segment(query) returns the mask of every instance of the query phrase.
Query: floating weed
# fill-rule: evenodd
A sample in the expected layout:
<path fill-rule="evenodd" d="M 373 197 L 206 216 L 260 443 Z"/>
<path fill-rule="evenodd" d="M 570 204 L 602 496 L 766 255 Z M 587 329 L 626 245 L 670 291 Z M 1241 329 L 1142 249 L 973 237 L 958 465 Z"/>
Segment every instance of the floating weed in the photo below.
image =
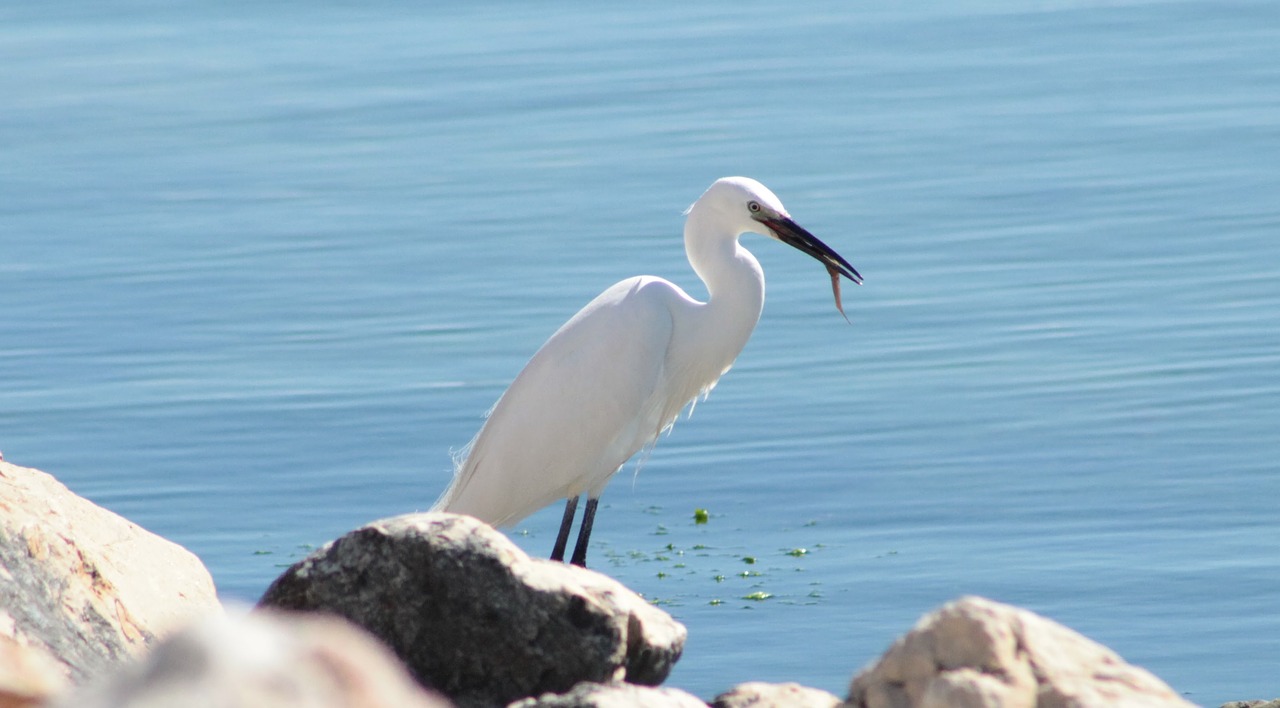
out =
<path fill-rule="evenodd" d="M 668 577 L 668 573 L 661 571 L 660 571 L 656 574 L 658 579 L 664 579 Z"/>
<path fill-rule="evenodd" d="M 724 601 L 720 599 L 713 599 L 709 601 L 709 605 L 714 606 L 718 606 L 724 604 Z"/>
<path fill-rule="evenodd" d="M 794 548 L 786 552 L 786 555 L 794 557 L 801 557 L 806 555 L 810 552 L 805 548 Z"/>
<path fill-rule="evenodd" d="M 655 535 L 664 536 L 669 534 L 668 530 L 665 525 L 659 524 L 655 533 Z"/>
<path fill-rule="evenodd" d="M 756 564 L 757 560 L 754 556 L 744 556 L 742 559 L 744 563 L 749 564 L 747 565 L 752 565 Z"/>
<path fill-rule="evenodd" d="M 718 574 L 714 576 L 714 578 L 715 582 L 720 583 L 724 582 L 725 578 L 725 576 L 721 574 Z"/>
<path fill-rule="evenodd" d="M 692 550 L 699 551 L 704 550 L 708 550 L 707 546 L 703 544 L 697 544 L 692 547 L 691 551 Z"/>
<path fill-rule="evenodd" d="M 756 591 L 743 596 L 742 599 L 754 601 L 764 601 L 774 596 L 772 594 L 764 591 Z"/>
<path fill-rule="evenodd" d="M 696 525 L 700 525 L 708 523 L 709 519 L 709 514 L 708 510 L 700 508 L 696 508 L 693 517 Z"/>
<path fill-rule="evenodd" d="M 269 555 L 273 555 L 275 552 L 268 550 L 256 550 L 251 554 L 256 556 Z"/>

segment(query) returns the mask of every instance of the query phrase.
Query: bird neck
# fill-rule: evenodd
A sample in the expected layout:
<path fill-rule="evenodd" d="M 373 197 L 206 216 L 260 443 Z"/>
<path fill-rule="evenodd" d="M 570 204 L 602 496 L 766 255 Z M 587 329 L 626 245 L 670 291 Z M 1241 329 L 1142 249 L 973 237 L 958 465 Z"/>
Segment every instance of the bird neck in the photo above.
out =
<path fill-rule="evenodd" d="M 743 344 L 759 320 L 764 300 L 764 275 L 757 259 L 739 243 L 739 234 L 730 232 L 716 222 L 715 215 L 705 213 L 695 208 L 686 220 L 684 236 L 687 255 L 691 266 L 704 283 L 708 291 L 707 314 L 715 318 L 717 328 L 723 330 L 740 330 Z"/>

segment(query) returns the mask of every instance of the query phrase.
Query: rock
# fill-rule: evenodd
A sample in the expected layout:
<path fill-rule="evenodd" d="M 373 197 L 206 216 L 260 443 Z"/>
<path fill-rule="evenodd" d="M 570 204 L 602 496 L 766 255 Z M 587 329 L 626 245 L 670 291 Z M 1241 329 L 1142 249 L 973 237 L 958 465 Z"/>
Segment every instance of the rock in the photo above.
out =
<path fill-rule="evenodd" d="M 666 687 L 656 688 L 618 682 L 606 684 L 583 682 L 566 693 L 560 694 L 549 693 L 533 698 L 529 698 L 510 704 L 507 708 L 707 708 L 707 704 L 691 694 L 677 689 Z"/>
<path fill-rule="evenodd" d="M 114 672 L 103 680 L 90 682 L 50 708 L 152 708 L 160 706 L 195 708 L 446 708 L 452 704 L 418 686 L 391 652 L 367 634 L 339 618 L 262 612 L 247 616 L 209 617 L 161 641 L 148 656 Z"/>
<path fill-rule="evenodd" d="M 187 550 L 77 496 L 45 472 L 0 462 L 0 634 L 56 658 L 60 675 L 78 683 L 106 665 L 137 655 L 148 643 L 195 616 L 221 611 L 210 575 L 201 562 Z"/>
<path fill-rule="evenodd" d="M 1251 700 L 1233 701 L 1222 704 L 1221 708 L 1280 708 L 1280 698 L 1270 700 Z"/>
<path fill-rule="evenodd" d="M 21 644 L 10 636 L 0 635 L 0 708 L 25 708 L 37 706 L 63 690 L 67 683 L 63 667 L 52 657 L 39 648 Z M 0 610 L 0 623 L 9 616 Z"/>
<path fill-rule="evenodd" d="M 503 535 L 471 517 L 439 513 L 410 514 L 373 523 L 335 540 L 290 568 L 270 586 L 260 603 L 264 607 L 331 612 L 351 619 L 389 645 L 422 683 L 465 705 L 495 705 L 545 693 L 563 693 L 582 681 L 606 683 L 616 680 L 652 685 L 664 680 L 682 651 L 686 629 L 617 582 L 598 573 L 560 563 L 530 558 Z"/>
<path fill-rule="evenodd" d="M 878 661 L 854 677 L 845 706 L 875 708 L 958 706 L 962 707 L 1069 706 L 1185 707 L 1191 705 L 1149 672 L 1126 663 L 1112 651 L 1067 628 L 1028 611 L 976 597 L 964 597 L 925 616 L 909 633 L 898 639 Z"/>
<path fill-rule="evenodd" d="M 791 683 L 775 684 L 760 682 L 746 682 L 738 685 L 716 697 L 711 703 L 712 708 L 836 708 L 842 701 L 836 696 L 828 692 Z"/>

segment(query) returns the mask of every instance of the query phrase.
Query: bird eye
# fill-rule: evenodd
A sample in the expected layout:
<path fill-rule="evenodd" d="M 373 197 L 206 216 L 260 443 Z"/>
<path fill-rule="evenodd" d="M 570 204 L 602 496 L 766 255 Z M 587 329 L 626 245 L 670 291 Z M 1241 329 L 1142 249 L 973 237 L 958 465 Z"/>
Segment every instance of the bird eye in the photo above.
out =
<path fill-rule="evenodd" d="M 755 201 L 751 201 L 748 205 L 749 210 L 754 213 L 757 213 L 761 211 L 761 205 Z"/>

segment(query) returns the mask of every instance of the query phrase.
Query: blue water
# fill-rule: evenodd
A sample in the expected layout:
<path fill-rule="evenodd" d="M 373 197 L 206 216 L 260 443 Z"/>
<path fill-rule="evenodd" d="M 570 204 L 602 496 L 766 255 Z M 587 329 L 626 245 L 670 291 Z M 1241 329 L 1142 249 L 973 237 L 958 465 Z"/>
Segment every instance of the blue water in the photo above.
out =
<path fill-rule="evenodd" d="M 1033 609 L 1101 641 L 1200 703 L 1280 696 L 1280 8 L 1271 2 L 812 4 L 801 11 L 766 3 L 643 4 L 588 11 L 574 4 L 355 7 L 344 4 L 11 3 L 0 8 L 0 438 L 5 459 L 50 471 L 80 493 L 192 549 L 208 564 L 224 598 L 252 601 L 285 566 L 337 535 L 376 518 L 427 508 L 448 481 L 451 458 L 540 341 L 601 289 L 632 273 L 661 273 L 700 293 L 680 246 L 681 211 L 717 176 L 746 173 L 768 183 L 801 223 L 834 246 L 868 278 L 864 288 L 844 287 L 851 327 L 833 309 L 827 276 L 813 261 L 764 238 L 745 238 L 769 274 L 768 305 L 754 338 L 709 400 L 609 488 L 596 530 L 595 565 L 667 608 L 690 628 L 690 642 L 670 682 L 707 698 L 741 680 L 795 680 L 843 694 L 851 675 L 938 603 L 972 592 Z M 530 553 L 547 554 L 560 512 L 549 508 L 512 533 Z"/>

